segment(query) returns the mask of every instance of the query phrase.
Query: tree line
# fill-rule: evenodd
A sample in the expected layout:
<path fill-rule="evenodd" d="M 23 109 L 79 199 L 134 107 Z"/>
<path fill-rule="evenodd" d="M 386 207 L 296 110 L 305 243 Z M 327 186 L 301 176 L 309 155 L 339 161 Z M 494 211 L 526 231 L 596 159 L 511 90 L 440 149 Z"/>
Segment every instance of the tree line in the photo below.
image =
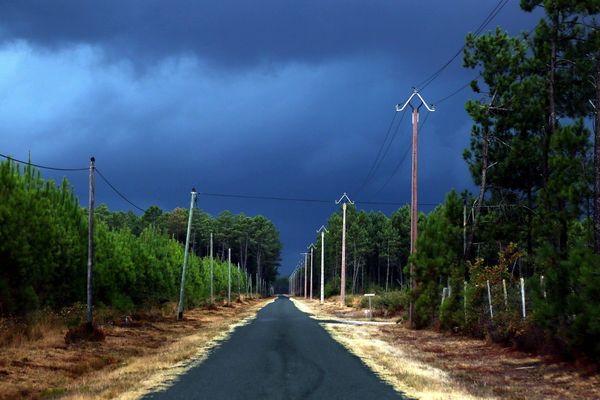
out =
<path fill-rule="evenodd" d="M 8 160 L 0 163 L 0 315 L 25 315 L 31 311 L 45 307 L 57 309 L 85 300 L 88 221 L 87 210 L 81 207 L 65 177 L 59 187 L 52 181 L 43 179 L 39 170 L 28 165 L 22 167 L 14 161 Z M 104 204 L 95 209 L 94 293 L 96 305 L 112 307 L 125 311 L 157 305 L 177 300 L 184 254 L 182 243 L 185 238 L 188 210 L 177 208 L 169 213 L 153 205 L 141 217 L 132 212 L 111 212 Z M 248 284 L 245 272 L 250 274 L 254 291 L 257 278 L 271 283 L 276 277 L 281 246 L 278 233 L 273 224 L 263 216 L 251 217 L 223 212 L 216 219 L 195 208 L 193 218 L 193 237 L 186 281 L 186 307 L 204 304 L 209 298 L 209 267 L 208 250 L 210 231 L 214 234 L 215 251 L 214 270 L 214 292 L 217 297 L 226 298 L 228 277 L 227 248 L 232 247 L 232 293 L 237 294 L 237 279 L 244 293 Z M 241 267 L 238 275 L 237 262 Z"/>

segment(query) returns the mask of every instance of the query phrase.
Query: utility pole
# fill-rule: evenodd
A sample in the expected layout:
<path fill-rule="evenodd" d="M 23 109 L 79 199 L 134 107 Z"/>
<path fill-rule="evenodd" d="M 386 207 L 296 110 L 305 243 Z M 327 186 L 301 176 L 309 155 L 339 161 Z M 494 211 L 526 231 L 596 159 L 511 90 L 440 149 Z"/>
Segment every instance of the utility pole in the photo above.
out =
<path fill-rule="evenodd" d="M 238 301 L 241 302 L 241 285 L 240 278 L 241 280 L 240 271 L 240 265 L 238 261 L 237 266 L 237 271 L 238 295 Z"/>
<path fill-rule="evenodd" d="M 346 215 L 347 203 L 354 204 L 349 198 L 345 192 L 344 192 L 341 198 L 336 201 L 336 205 L 342 203 L 343 214 L 342 235 L 342 244 L 341 267 L 341 279 L 340 298 L 340 302 L 341 306 L 345 306 L 345 288 L 346 266 Z"/>
<path fill-rule="evenodd" d="M 464 256 L 466 262 L 467 252 L 467 212 L 466 199 L 464 200 L 463 209 L 463 258 Z"/>
<path fill-rule="evenodd" d="M 435 111 L 434 106 L 429 106 L 420 94 L 417 89 L 413 89 L 413 93 L 402 106 L 396 104 L 396 111 L 401 112 L 409 105 L 413 111 L 412 120 L 413 129 L 412 146 L 412 174 L 411 197 L 411 225 L 410 248 L 410 254 L 413 255 L 416 253 L 416 246 L 418 223 L 418 207 L 417 162 L 418 127 L 419 117 L 419 109 L 424 105 L 427 110 L 431 112 Z M 411 263 L 410 270 L 411 289 L 415 290 L 417 286 L 415 275 L 415 268 L 414 263 Z M 414 107 L 411 101 L 416 96 L 420 102 L 418 106 Z M 412 326 L 412 300 L 409 307 L 409 319 Z"/>
<path fill-rule="evenodd" d="M 324 271 L 325 249 L 325 233 L 328 231 L 323 224 L 316 233 L 321 233 L 321 259 L 320 282 L 320 305 L 324 304 Z"/>
<path fill-rule="evenodd" d="M 213 288 L 213 234 L 211 231 L 210 236 L 210 304 L 212 305 L 214 301 Z"/>
<path fill-rule="evenodd" d="M 308 254 L 309 253 L 305 252 L 299 254 L 304 255 L 304 298 L 307 299 L 308 293 L 308 275 L 307 271 L 308 265 Z"/>
<path fill-rule="evenodd" d="M 228 251 L 228 306 L 231 306 L 231 248 L 229 248 Z"/>
<path fill-rule="evenodd" d="M 178 309 L 178 320 L 183 320 L 183 307 L 185 284 L 185 279 L 186 275 L 189 249 L 189 244 L 190 238 L 193 209 L 195 203 L 196 197 L 196 192 L 195 188 L 192 188 L 191 195 L 190 207 L 189 212 L 185 247 L 184 258 L 184 264 L 183 264 L 181 281 L 180 294 Z"/>
<path fill-rule="evenodd" d="M 312 242 L 308 247 L 310 250 L 310 296 L 310 300 L 314 299 L 313 298 L 313 255 L 315 246 Z"/>
<path fill-rule="evenodd" d="M 94 243 L 94 189 L 95 191 L 94 182 L 95 158 L 91 156 L 90 161 L 89 190 L 89 200 L 88 233 L 88 248 L 87 271 L 87 324 L 89 329 L 91 330 L 93 322 L 93 265 Z"/>

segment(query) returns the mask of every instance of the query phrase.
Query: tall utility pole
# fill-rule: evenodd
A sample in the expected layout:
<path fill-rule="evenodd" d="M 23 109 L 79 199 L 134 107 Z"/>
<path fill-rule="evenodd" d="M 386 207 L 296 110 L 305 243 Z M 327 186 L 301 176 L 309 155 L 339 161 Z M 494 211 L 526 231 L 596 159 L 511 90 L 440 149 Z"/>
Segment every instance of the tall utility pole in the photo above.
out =
<path fill-rule="evenodd" d="M 417 89 L 413 89 L 413 93 L 402 106 L 396 104 L 396 111 L 401 112 L 409 105 L 413 111 L 412 120 L 413 129 L 412 146 L 412 174 L 411 197 L 411 224 L 410 251 L 411 255 L 416 254 L 416 246 L 418 223 L 418 205 L 417 166 L 417 157 L 419 109 L 424 105 L 427 110 L 431 112 L 435 111 L 433 105 L 429 106 L 420 94 Z M 411 263 L 410 272 L 411 288 L 414 290 L 417 286 L 415 276 L 415 268 L 414 263 Z M 412 325 L 412 301 L 409 307 L 409 318 Z M 415 107 L 411 102 L 416 96 L 419 101 L 419 105 Z"/>
<path fill-rule="evenodd" d="M 238 301 L 241 302 L 241 281 L 240 283 L 241 278 L 240 273 L 240 265 L 238 261 L 237 266 L 237 274 L 238 292 Z"/>
<path fill-rule="evenodd" d="M 342 203 L 343 214 L 342 235 L 342 244 L 341 267 L 341 278 L 340 299 L 340 303 L 343 307 L 345 304 L 345 293 L 346 261 L 346 215 L 347 203 L 354 204 L 349 198 L 345 192 L 344 192 L 341 198 L 336 201 L 336 205 Z"/>
<path fill-rule="evenodd" d="M 89 190 L 89 200 L 88 233 L 88 248 L 87 271 L 87 323 L 89 328 L 91 328 L 93 321 L 93 265 L 94 243 L 94 182 L 95 158 L 91 156 L 90 163 Z"/>
<path fill-rule="evenodd" d="M 324 304 L 324 271 L 325 249 L 325 233 L 328 232 L 324 225 L 318 230 L 317 229 L 317 233 L 321 233 L 321 258 L 320 281 L 320 304 Z"/>
<path fill-rule="evenodd" d="M 305 252 L 300 254 L 304 255 L 304 297 L 306 300 L 308 293 L 308 275 L 307 271 L 308 265 L 308 254 L 309 253 Z"/>
<path fill-rule="evenodd" d="M 310 250 L 310 286 L 309 290 L 310 294 L 310 300 L 314 299 L 313 298 L 313 255 L 315 246 L 312 242 L 308 247 Z"/>
<path fill-rule="evenodd" d="M 192 188 L 191 195 L 190 207 L 189 212 L 185 247 L 184 258 L 181 281 L 179 302 L 178 309 L 178 320 L 183 320 L 183 307 L 185 284 L 185 279 L 186 275 L 189 251 L 189 245 L 191 229 L 193 210 L 196 198 L 196 192 L 195 188 Z"/>
<path fill-rule="evenodd" d="M 211 231 L 210 236 L 210 304 L 212 305 L 214 301 L 213 288 L 213 234 Z"/>
<path fill-rule="evenodd" d="M 232 305 L 231 304 L 231 248 L 229 248 L 228 251 L 228 306 Z"/>

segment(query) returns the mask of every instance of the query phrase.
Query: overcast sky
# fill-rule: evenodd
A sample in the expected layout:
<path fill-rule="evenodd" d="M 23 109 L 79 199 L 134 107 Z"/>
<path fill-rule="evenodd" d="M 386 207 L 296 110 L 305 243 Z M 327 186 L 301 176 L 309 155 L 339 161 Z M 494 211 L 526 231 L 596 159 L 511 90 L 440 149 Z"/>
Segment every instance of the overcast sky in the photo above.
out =
<path fill-rule="evenodd" d="M 167 210 L 188 205 L 192 186 L 203 192 L 327 199 L 331 204 L 199 197 L 199 207 L 215 215 L 226 209 L 251 215 L 263 214 L 277 225 L 284 245 L 281 274 L 288 274 L 329 214 L 337 209 L 333 201 L 346 191 L 355 201 L 410 202 L 410 156 L 402 161 L 410 143 L 410 117 L 404 118 L 384 160 L 359 192 L 381 146 L 395 112 L 394 105 L 408 97 L 413 88 L 443 65 L 463 45 L 465 34 L 476 29 L 498 2 L 494 0 L 413 1 L 403 0 L 374 1 L 330 0 L 296 1 L 91 1 L 5 1 L 0 4 L 0 153 L 42 164 L 64 167 L 85 167 L 93 154 L 100 170 L 133 202 L 143 208 L 156 204 Z M 463 103 L 472 95 L 468 89 L 438 105 L 419 135 L 420 202 L 439 203 L 450 189 L 472 189 L 472 183 L 461 154 L 468 145 L 470 125 Z M 421 93 L 433 104 L 469 81 L 476 73 L 462 68 L 462 55 Z M 533 28 L 537 17 L 520 11 L 517 0 L 510 0 L 486 29 L 501 27 L 513 34 Z M 117 211 L 134 209 L 99 181 L 95 200 Z M 85 171 L 66 175 L 83 203 L 87 203 L 87 177 Z M 357 207 L 390 212 L 395 206 L 361 205 Z M 64 173 L 44 172 L 43 176 L 60 180 Z"/>

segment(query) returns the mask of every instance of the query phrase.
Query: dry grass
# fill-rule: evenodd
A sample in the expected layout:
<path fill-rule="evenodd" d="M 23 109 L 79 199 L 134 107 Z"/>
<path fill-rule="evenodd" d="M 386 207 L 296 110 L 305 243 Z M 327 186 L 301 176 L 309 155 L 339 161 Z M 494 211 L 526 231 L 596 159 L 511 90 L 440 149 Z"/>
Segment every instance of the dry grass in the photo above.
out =
<path fill-rule="evenodd" d="M 517 351 L 484 341 L 425 330 L 417 331 L 408 329 L 398 324 L 379 326 L 358 326 L 340 323 L 321 323 L 334 338 L 359 357 L 376 373 L 396 389 L 412 397 L 423 399 L 579 399 L 600 398 L 600 376 L 593 370 L 540 357 Z M 346 315 L 353 315 L 347 307 L 342 308 L 331 301 L 320 307 L 318 302 L 295 301 L 298 307 L 304 311 L 312 313 L 315 319 L 344 321 Z"/>
<path fill-rule="evenodd" d="M 140 316 L 127 326 L 106 325 L 102 327 L 107 336 L 104 343 L 89 343 L 65 344 L 64 336 L 67 329 L 55 323 L 36 325 L 39 335 L 26 338 L 6 340 L 0 355 L 0 399 L 28 398 L 33 399 L 60 397 L 68 399 L 132 399 L 140 397 L 149 391 L 167 387 L 175 377 L 205 359 L 209 351 L 225 338 L 238 326 L 251 320 L 259 309 L 272 301 L 272 299 L 236 303 L 231 307 L 218 307 L 214 309 L 197 309 L 186 312 L 184 321 L 178 322 L 172 317 L 156 313 Z"/>

